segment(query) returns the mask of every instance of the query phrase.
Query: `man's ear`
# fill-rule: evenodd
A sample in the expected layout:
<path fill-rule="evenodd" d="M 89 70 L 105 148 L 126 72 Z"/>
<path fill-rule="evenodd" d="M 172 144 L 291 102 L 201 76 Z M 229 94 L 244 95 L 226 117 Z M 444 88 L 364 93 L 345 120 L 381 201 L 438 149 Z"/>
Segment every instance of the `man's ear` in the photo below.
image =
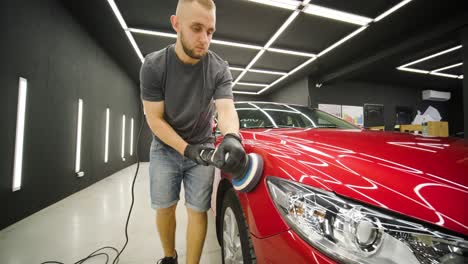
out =
<path fill-rule="evenodd" d="M 176 15 L 172 15 L 170 18 L 171 23 L 173 28 L 176 33 L 180 32 L 179 31 L 179 24 L 178 17 Z"/>

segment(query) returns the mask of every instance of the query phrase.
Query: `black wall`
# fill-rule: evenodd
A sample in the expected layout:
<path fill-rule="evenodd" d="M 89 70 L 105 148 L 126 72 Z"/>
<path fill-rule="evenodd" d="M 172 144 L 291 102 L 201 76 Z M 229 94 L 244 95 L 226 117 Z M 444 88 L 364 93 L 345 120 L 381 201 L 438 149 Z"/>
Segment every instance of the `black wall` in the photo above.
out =
<path fill-rule="evenodd" d="M 235 102 L 242 101 L 265 101 L 269 99 L 265 96 L 261 95 L 254 95 L 238 94 L 234 94 L 234 100 Z"/>
<path fill-rule="evenodd" d="M 384 117 L 386 130 L 391 130 L 395 124 L 396 119 L 395 110 L 395 106 L 405 106 L 412 107 L 414 111 L 413 119 L 418 109 L 423 113 L 429 105 L 433 106 L 440 112 L 443 121 L 448 121 L 450 133 L 452 135 L 463 130 L 463 114 L 461 90 L 451 90 L 451 99 L 445 102 L 425 101 L 422 100 L 422 88 L 406 87 L 395 85 L 357 81 L 345 81 L 328 84 L 324 84 L 319 88 L 316 87 L 314 80 L 309 79 L 309 94 L 312 107 L 318 107 L 318 103 L 362 106 L 367 103 L 372 104 L 384 104 Z"/>
<path fill-rule="evenodd" d="M 308 77 L 303 78 L 295 81 L 291 83 L 286 86 L 276 90 L 268 96 L 270 101 L 277 102 L 294 104 L 305 105 L 307 106 L 309 104 Z"/>
<path fill-rule="evenodd" d="M 140 122 L 140 111 L 138 87 L 90 36 L 58 1 L 50 0 L 39 1 L 29 0 L 7 0 L 0 3 L 0 20 L 2 27 L 0 77 L 2 92 L 0 99 L 0 109 L 2 113 L 0 135 L 0 191 L 2 216 L 0 222 L 1 229 L 34 213 L 136 162 L 136 144 L 134 144 L 134 155 L 130 158 L 130 118 L 134 118 L 134 141 L 137 134 Z M 14 157 L 18 92 L 18 80 L 20 76 L 28 79 L 28 87 L 24 143 L 22 189 L 12 193 L 12 181 Z M 74 174 L 75 161 L 78 97 L 84 100 L 82 141 L 81 170 L 85 172 L 84 177 L 79 178 Z M 105 113 L 106 107 L 110 108 L 111 117 L 110 122 L 109 163 L 104 163 Z M 121 160 L 121 123 L 123 113 L 126 115 L 126 161 Z"/>

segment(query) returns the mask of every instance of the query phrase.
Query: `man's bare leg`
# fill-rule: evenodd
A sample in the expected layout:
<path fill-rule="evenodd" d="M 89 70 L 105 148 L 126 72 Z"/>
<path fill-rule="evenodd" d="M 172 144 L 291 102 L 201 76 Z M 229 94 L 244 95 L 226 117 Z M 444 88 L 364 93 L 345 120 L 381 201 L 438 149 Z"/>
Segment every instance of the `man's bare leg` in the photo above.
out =
<path fill-rule="evenodd" d="M 177 204 L 176 204 L 168 208 L 157 209 L 156 218 L 156 224 L 159 235 L 163 248 L 165 257 L 175 256 L 175 238 L 176 222 L 175 213 Z"/>
<path fill-rule="evenodd" d="M 188 217 L 187 234 L 187 264 L 198 264 L 200 260 L 203 248 L 206 235 L 207 227 L 207 212 L 199 212 L 189 208 L 187 208 Z"/>

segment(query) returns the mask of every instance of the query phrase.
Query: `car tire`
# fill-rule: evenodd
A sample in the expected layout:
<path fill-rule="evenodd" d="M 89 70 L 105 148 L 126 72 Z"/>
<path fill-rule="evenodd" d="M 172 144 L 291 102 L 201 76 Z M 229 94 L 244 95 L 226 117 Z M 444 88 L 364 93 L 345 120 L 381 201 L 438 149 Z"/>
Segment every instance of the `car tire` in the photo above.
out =
<path fill-rule="evenodd" d="M 249 264 L 255 264 L 256 260 L 253 246 L 245 219 L 244 215 L 234 189 L 229 189 L 226 193 L 223 200 L 223 204 L 221 212 L 221 224 L 222 239 L 221 243 L 222 253 L 222 264 L 236 264 L 240 263 Z"/>

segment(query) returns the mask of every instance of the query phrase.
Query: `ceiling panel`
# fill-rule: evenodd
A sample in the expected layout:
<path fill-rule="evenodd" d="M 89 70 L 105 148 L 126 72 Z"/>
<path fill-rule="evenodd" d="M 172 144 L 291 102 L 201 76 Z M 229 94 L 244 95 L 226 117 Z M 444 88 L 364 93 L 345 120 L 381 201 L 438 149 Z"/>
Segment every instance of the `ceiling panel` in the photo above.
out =
<path fill-rule="evenodd" d="M 220 56 L 225 60 L 231 65 L 237 65 L 240 67 L 245 67 L 252 59 L 258 52 L 256 50 L 233 47 L 216 44 L 210 44 L 210 50 L 214 52 Z M 149 53 L 156 51 L 176 42 L 176 39 L 152 35 L 142 34 L 136 33 L 132 33 L 141 51 L 144 56 Z"/>
<path fill-rule="evenodd" d="M 317 54 L 318 53 L 338 41 L 358 28 L 359 26 L 352 24 L 307 14 L 301 13 L 282 35 L 278 39 L 273 45 L 279 48 L 289 49 Z"/>
<path fill-rule="evenodd" d="M 151 35 L 135 33 L 132 33 L 133 36 L 143 55 L 144 56 L 145 56 L 150 53 L 164 48 L 171 44 L 175 43 L 177 39 L 173 38 L 170 38 Z"/>
<path fill-rule="evenodd" d="M 229 46 L 211 43 L 210 50 L 214 52 L 229 63 L 232 67 L 234 65 L 245 68 L 255 56 L 258 52 L 258 50 L 249 49 Z"/>
<path fill-rule="evenodd" d="M 224 40 L 233 40 L 250 44 L 254 44 L 264 46 L 268 41 L 287 19 L 292 12 L 293 11 L 251 2 L 244 0 L 216 0 L 217 10 L 217 29 L 214 38 Z"/>
<path fill-rule="evenodd" d="M 310 3 L 337 10 L 354 14 L 371 18 L 375 18 L 386 11 L 391 8 L 403 0 L 345 0 L 347 1 L 339 0 L 315 0 Z"/>
<path fill-rule="evenodd" d="M 276 71 L 281 71 L 288 72 L 301 64 L 309 59 L 309 57 L 305 57 L 286 54 L 273 52 L 266 51 L 254 65 L 252 68 L 257 69 L 261 68 L 262 69 Z"/>
<path fill-rule="evenodd" d="M 114 0 L 119 9 L 128 27 L 132 27 L 153 30 L 164 31 L 174 33 L 174 32 L 170 23 L 170 16 L 176 12 L 177 2 L 176 0 L 165 1 L 149 0 L 134 0 L 130 1 L 126 0 Z"/>
<path fill-rule="evenodd" d="M 442 71 L 440 72 L 442 73 L 457 75 L 463 75 L 463 65 L 460 66 L 456 67 L 446 70 Z"/>
<path fill-rule="evenodd" d="M 257 92 L 263 89 L 264 87 L 251 86 L 236 84 L 237 85 L 233 86 L 233 91 L 238 91 L 253 92 Z"/>
<path fill-rule="evenodd" d="M 242 82 L 247 82 L 263 84 L 269 84 L 273 82 L 281 77 L 281 75 L 276 75 L 260 73 L 251 72 L 247 72 L 243 77 L 241 81 Z"/>
<path fill-rule="evenodd" d="M 233 79 L 234 80 L 240 75 L 241 71 L 233 70 L 231 70 L 231 72 Z"/>
<path fill-rule="evenodd" d="M 431 83 L 447 81 L 461 83 L 461 81 L 448 78 L 398 71 L 396 67 L 442 50 L 445 47 L 438 47 L 421 40 L 426 39 L 433 41 L 445 34 L 451 33 L 459 37 L 458 30 L 466 25 L 467 12 L 467 0 L 456 0 L 448 2 L 444 0 L 414 0 L 385 19 L 376 23 L 372 23 L 367 29 L 321 58 L 319 62 L 314 62 L 276 85 L 279 89 L 291 79 L 313 75 L 337 80 L 341 75 L 339 70 L 343 67 L 357 65 L 368 66 L 358 63 L 379 54 L 381 59 L 368 65 L 374 72 L 373 77 L 378 78 L 374 66 L 381 65 L 381 61 L 390 56 L 395 57 L 387 67 L 395 76 L 384 71 L 379 73 L 386 79 L 392 80 L 389 76 L 401 78 L 405 82 L 407 76 L 415 81 L 426 78 Z M 290 16 L 293 11 L 243 0 L 216 0 L 217 8 L 217 30 L 213 39 L 263 46 Z M 133 57 L 138 64 L 128 63 L 128 59 L 120 59 L 128 73 L 138 80 L 139 60 L 130 42 L 126 37 L 110 7 L 107 0 L 63 0 L 78 19 L 111 55 L 129 58 Z M 279 37 L 271 47 L 317 54 L 356 30 L 359 26 L 331 19 L 300 13 L 296 19 Z M 178 0 L 134 0 L 130 1 L 114 0 L 128 27 L 174 33 L 169 18 L 175 11 Z M 359 15 L 374 18 L 404 0 L 313 0 L 309 3 Z M 310 58 L 271 52 L 267 51 L 251 68 L 289 72 Z M 229 62 L 231 66 L 245 68 L 259 51 L 227 46 L 212 43 L 210 49 Z M 177 39 L 132 33 L 139 47 L 144 55 L 163 48 Z M 426 67 L 430 70 L 462 61 L 442 57 L 437 62 L 431 61 L 412 66 Z M 240 82 L 261 82 L 281 76 L 259 75 L 248 72 Z M 119 29 L 122 34 L 109 34 L 111 26 Z M 237 87 L 233 88 L 258 91 L 260 87 Z M 443 72 L 457 74 L 462 68 L 460 67 Z M 232 70 L 234 80 L 241 72 Z M 408 48 L 394 53 L 402 45 Z M 424 38 L 423 33 L 430 35 Z"/>
<path fill-rule="evenodd" d="M 213 38 L 229 41 L 234 41 L 263 46 L 290 15 L 292 11 L 242 0 L 216 0 L 217 12 L 216 31 Z M 134 0 L 130 1 L 116 0 L 116 4 L 121 11 L 123 17 L 129 27 L 139 28 L 159 31 L 174 32 L 170 23 L 170 16 L 174 14 L 177 6 L 177 1 Z M 247 29 L 252 29 L 252 25 L 255 25 L 254 30 L 244 30 Z M 240 19 L 239 14 L 243 17 L 249 19 Z"/>

